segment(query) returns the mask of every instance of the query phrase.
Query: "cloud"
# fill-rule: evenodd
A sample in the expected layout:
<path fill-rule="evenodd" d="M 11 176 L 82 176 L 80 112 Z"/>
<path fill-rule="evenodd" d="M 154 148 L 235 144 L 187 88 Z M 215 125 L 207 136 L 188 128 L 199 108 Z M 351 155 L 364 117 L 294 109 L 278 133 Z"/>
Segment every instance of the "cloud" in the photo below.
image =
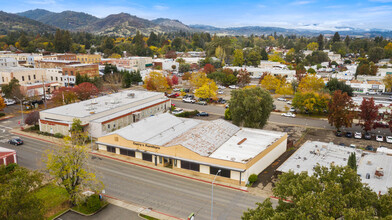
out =
<path fill-rule="evenodd" d="M 383 3 L 392 3 L 392 0 L 370 0 L 370 2 L 374 2 Z"/>
<path fill-rule="evenodd" d="M 262 4 L 258 4 L 257 7 L 260 8 L 266 8 L 267 6 Z"/>
<path fill-rule="evenodd" d="M 25 3 L 32 4 L 41 5 L 56 4 L 56 1 L 54 0 L 30 0 Z"/>
<path fill-rule="evenodd" d="M 157 9 L 155 10 L 163 11 L 169 9 L 169 7 L 162 5 L 154 5 L 153 8 Z"/>
<path fill-rule="evenodd" d="M 313 3 L 313 1 L 308 1 L 304 0 L 306 1 L 295 1 L 290 4 L 294 5 L 305 5 Z"/>

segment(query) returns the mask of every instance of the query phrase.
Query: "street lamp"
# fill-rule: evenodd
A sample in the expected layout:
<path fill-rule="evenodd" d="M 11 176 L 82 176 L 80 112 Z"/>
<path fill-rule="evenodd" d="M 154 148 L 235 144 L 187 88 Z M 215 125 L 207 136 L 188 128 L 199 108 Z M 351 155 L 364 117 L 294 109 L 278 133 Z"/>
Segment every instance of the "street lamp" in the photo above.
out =
<path fill-rule="evenodd" d="M 212 182 L 212 189 L 211 194 L 212 192 L 211 197 L 211 220 L 213 220 L 213 187 L 215 180 L 217 176 L 221 171 L 222 170 L 218 170 L 218 171 L 215 176 L 213 181 Z"/>
<path fill-rule="evenodd" d="M 22 119 L 21 126 L 23 125 L 24 121 L 23 109 L 22 104 L 22 100 L 21 100 L 15 96 L 13 97 L 18 100 L 20 103 L 21 111 L 22 115 Z"/>

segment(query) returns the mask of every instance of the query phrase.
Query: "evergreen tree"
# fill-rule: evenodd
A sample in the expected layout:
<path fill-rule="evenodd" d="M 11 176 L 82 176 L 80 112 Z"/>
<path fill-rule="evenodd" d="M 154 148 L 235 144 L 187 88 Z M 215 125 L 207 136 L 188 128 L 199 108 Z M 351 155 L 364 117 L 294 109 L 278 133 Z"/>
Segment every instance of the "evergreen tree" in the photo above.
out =
<path fill-rule="evenodd" d="M 261 51 L 261 60 L 268 60 L 268 54 L 265 49 L 264 47 Z"/>
<path fill-rule="evenodd" d="M 319 48 L 317 49 L 322 50 L 324 49 L 324 38 L 322 34 L 320 34 L 317 39 L 317 42 L 319 46 Z"/>
<path fill-rule="evenodd" d="M 354 152 L 352 153 L 351 153 L 348 159 L 348 166 L 354 170 L 356 171 L 357 170 L 356 159 L 356 153 Z"/>
<path fill-rule="evenodd" d="M 335 33 L 332 40 L 334 43 L 337 42 L 339 42 L 341 40 L 340 37 L 339 33 L 337 32 L 335 32 Z"/>

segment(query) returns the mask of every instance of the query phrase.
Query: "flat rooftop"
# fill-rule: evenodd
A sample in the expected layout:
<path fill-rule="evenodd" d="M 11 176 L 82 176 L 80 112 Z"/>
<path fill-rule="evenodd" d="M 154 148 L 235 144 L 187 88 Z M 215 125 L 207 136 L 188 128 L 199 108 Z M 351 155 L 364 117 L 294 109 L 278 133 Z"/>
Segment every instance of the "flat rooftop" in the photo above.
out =
<path fill-rule="evenodd" d="M 362 182 L 368 184 L 371 189 L 377 193 L 381 192 L 381 194 L 387 194 L 388 188 L 392 187 L 392 156 L 382 153 L 366 153 L 361 159 L 358 165 L 357 173 L 361 176 Z M 375 175 L 378 168 L 382 168 L 383 172 L 383 176 L 378 177 Z"/>
<path fill-rule="evenodd" d="M 286 135 L 285 133 L 255 129 L 245 128 L 241 128 L 221 119 L 210 121 L 205 121 L 194 119 L 180 118 L 168 113 L 165 113 L 147 118 L 106 135 L 117 134 L 128 140 L 167 147 L 181 145 L 202 156 L 242 163 L 246 163 L 281 138 Z"/>
<path fill-rule="evenodd" d="M 295 173 L 308 172 L 308 176 L 313 174 L 313 168 L 318 164 L 322 166 L 329 167 L 333 164 L 336 166 L 346 166 L 348 162 L 348 158 L 351 153 L 356 153 L 357 163 L 358 164 L 362 154 L 363 150 L 328 143 L 315 141 L 307 141 L 289 158 L 277 169 L 277 171 L 284 172 L 288 172 L 291 170 Z"/>
<path fill-rule="evenodd" d="M 138 106 L 144 104 L 143 100 L 151 99 L 150 103 L 151 102 L 157 99 L 161 99 L 161 101 L 167 100 L 163 93 L 155 92 L 132 90 L 128 90 L 117 93 L 107 95 L 83 101 L 62 106 L 46 110 L 41 111 L 41 113 L 46 113 L 77 118 L 81 118 L 100 113 L 117 108 L 119 108 L 133 103 Z M 132 92 L 134 95 L 132 98 L 130 95 Z M 156 99 L 152 98 L 156 96 Z"/>

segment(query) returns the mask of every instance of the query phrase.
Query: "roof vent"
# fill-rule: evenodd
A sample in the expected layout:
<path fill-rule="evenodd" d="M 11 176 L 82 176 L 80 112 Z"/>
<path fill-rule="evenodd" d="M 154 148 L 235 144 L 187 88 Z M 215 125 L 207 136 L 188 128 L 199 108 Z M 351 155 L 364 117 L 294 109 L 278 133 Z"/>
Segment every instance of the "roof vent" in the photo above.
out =
<path fill-rule="evenodd" d="M 372 163 L 369 159 L 367 162 L 367 165 L 372 165 Z"/>
<path fill-rule="evenodd" d="M 134 98 L 135 97 L 135 93 L 129 93 L 126 95 L 130 98 Z"/>
<path fill-rule="evenodd" d="M 367 173 L 366 175 L 366 179 L 370 179 L 370 173 Z"/>
<path fill-rule="evenodd" d="M 300 165 L 298 163 L 297 168 L 300 168 Z"/>

